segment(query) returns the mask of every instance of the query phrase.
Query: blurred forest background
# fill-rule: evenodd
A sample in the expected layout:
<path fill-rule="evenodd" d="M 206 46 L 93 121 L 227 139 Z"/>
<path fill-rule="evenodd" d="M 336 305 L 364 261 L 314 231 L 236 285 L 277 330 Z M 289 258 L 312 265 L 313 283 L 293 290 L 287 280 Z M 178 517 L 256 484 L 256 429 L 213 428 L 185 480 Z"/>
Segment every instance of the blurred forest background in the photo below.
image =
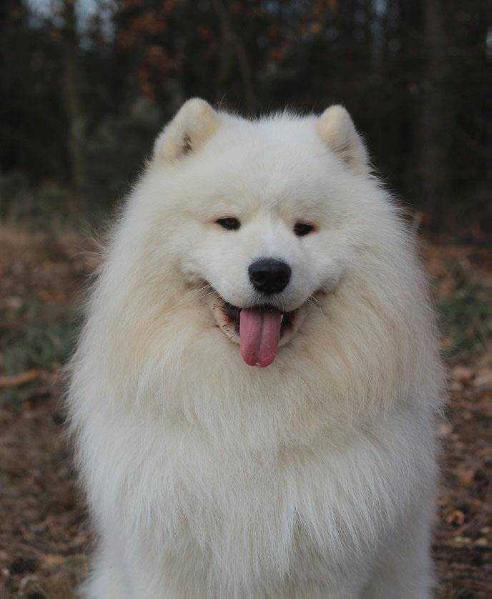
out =
<path fill-rule="evenodd" d="M 430 276 L 442 334 L 441 349 L 449 369 L 449 402 L 438 432 L 442 445 L 442 481 L 438 499 L 433 551 L 439 577 L 437 598 L 492 598 L 492 504 L 487 503 L 492 477 L 492 376 L 491 329 L 492 250 L 489 245 L 491 180 L 487 169 L 490 150 L 492 28 L 489 23 L 492 4 L 478 0 L 0 0 L 0 597 L 64 599 L 74 597 L 74 588 L 87 573 L 88 556 L 93 542 L 81 493 L 76 491 L 70 450 L 66 440 L 62 399 L 65 386 L 63 370 L 78 335 L 83 291 L 98 265 L 98 248 L 87 233 L 104 229 L 150 152 L 154 136 L 187 98 L 195 96 L 250 116 L 288 107 L 302 112 L 321 111 L 332 102 L 344 103 L 366 140 L 377 172 L 407 207 L 412 227 L 420 234 L 421 253 Z"/>
<path fill-rule="evenodd" d="M 484 213 L 490 190 L 486 175 L 486 158 L 491 149 L 487 137 L 487 101 L 491 102 L 490 60 L 492 41 L 486 0 L 325 0 L 269 1 L 251 0 L 1 0 L 0 17 L 2 22 L 0 92 L 0 217 L 21 218 L 77 212 L 91 216 L 112 206 L 122 195 L 142 165 L 157 132 L 187 98 L 197 96 L 250 115 L 288 107 L 302 111 L 321 111 L 332 102 L 345 103 L 368 142 L 374 163 L 388 185 L 410 205 L 418 209 L 433 230 L 474 225 Z"/>

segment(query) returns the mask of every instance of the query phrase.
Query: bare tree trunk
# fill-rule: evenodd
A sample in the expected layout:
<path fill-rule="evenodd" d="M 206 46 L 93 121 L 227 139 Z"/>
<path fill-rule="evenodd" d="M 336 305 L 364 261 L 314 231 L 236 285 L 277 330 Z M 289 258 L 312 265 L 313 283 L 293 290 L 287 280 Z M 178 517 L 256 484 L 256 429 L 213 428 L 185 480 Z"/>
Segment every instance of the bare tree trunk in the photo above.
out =
<path fill-rule="evenodd" d="M 422 186 L 424 206 L 430 212 L 434 229 L 438 226 L 437 218 L 441 215 L 449 189 L 448 178 L 448 156 L 450 145 L 452 124 L 452 108 L 450 104 L 449 86 L 450 66 L 447 56 L 448 41 L 444 21 L 444 3 L 440 0 L 427 0 L 423 3 L 424 9 L 424 50 L 426 54 L 426 67 L 423 84 L 423 100 L 421 116 L 420 145 L 420 171 L 422 178 Z"/>
<path fill-rule="evenodd" d="M 245 103 L 248 110 L 253 113 L 257 110 L 258 103 L 254 88 L 252 72 L 246 50 L 240 38 L 235 32 L 227 9 L 221 0 L 212 0 L 212 4 L 220 22 L 224 44 L 232 48 L 236 56 L 245 94 Z M 221 70 L 224 71 L 227 67 L 227 48 L 223 48 L 223 59 L 221 63 Z"/>
<path fill-rule="evenodd" d="M 374 36 L 373 31 L 375 16 L 375 10 L 372 0 L 363 0 L 364 22 L 364 40 L 368 55 L 368 67 L 373 68 L 377 67 L 375 58 L 376 54 L 374 48 Z"/>
<path fill-rule="evenodd" d="M 77 28 L 76 7 L 76 0 L 63 0 L 62 14 L 64 19 L 63 32 L 63 64 L 64 68 L 63 77 L 63 89 L 65 108 L 69 124 L 68 139 L 68 145 L 71 173 L 71 180 L 74 196 L 74 208 L 78 210 L 82 209 L 84 189 L 86 181 L 86 165 L 84 144 L 85 136 L 85 119 L 80 96 L 80 87 L 78 59 L 79 43 Z"/>

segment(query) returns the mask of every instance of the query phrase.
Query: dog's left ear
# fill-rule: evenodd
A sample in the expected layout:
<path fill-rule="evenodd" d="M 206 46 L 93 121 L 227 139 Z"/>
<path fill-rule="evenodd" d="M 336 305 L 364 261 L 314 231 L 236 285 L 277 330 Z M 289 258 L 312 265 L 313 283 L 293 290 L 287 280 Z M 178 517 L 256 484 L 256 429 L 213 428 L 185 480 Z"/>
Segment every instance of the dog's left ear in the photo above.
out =
<path fill-rule="evenodd" d="M 368 174 L 370 170 L 368 154 L 364 144 L 354 125 L 353 121 L 345 108 L 339 105 L 333 105 L 325 110 L 316 123 L 318 133 L 322 139 L 339 158 L 348 165 L 351 170 L 356 174 Z"/>
<path fill-rule="evenodd" d="M 218 114 L 205 100 L 194 98 L 186 101 L 173 119 L 156 139 L 153 156 L 154 160 L 166 162 L 175 161 L 186 155 L 199 149 L 215 132 L 218 127 L 219 121 Z"/>

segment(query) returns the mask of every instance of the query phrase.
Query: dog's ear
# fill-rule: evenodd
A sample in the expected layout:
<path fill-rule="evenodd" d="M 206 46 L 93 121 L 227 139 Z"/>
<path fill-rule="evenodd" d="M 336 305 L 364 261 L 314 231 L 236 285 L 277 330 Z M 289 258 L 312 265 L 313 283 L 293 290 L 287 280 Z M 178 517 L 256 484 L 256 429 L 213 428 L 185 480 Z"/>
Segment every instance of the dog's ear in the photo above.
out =
<path fill-rule="evenodd" d="M 346 163 L 355 174 L 368 174 L 370 170 L 368 154 L 363 141 L 358 133 L 350 116 L 346 109 L 342 106 L 338 105 L 333 105 L 326 109 L 319 118 L 316 124 L 318 133 L 322 139 L 338 157 Z"/>
<path fill-rule="evenodd" d="M 164 129 L 155 141 L 153 156 L 154 160 L 167 162 L 176 160 L 187 154 L 195 151 L 205 143 L 215 132 L 219 123 L 218 113 L 205 101 L 197 97 L 186 101 L 173 119 Z"/>

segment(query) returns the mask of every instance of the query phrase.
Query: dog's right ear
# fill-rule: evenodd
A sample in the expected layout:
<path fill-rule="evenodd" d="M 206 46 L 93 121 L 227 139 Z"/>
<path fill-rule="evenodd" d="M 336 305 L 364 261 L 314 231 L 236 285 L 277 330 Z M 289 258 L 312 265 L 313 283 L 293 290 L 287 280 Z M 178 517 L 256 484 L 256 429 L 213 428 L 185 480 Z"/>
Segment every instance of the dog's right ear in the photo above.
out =
<path fill-rule="evenodd" d="M 186 101 L 173 119 L 158 136 L 154 145 L 153 160 L 167 162 L 174 161 L 198 149 L 215 133 L 219 123 L 219 117 L 215 110 L 204 100 L 197 98 Z"/>

